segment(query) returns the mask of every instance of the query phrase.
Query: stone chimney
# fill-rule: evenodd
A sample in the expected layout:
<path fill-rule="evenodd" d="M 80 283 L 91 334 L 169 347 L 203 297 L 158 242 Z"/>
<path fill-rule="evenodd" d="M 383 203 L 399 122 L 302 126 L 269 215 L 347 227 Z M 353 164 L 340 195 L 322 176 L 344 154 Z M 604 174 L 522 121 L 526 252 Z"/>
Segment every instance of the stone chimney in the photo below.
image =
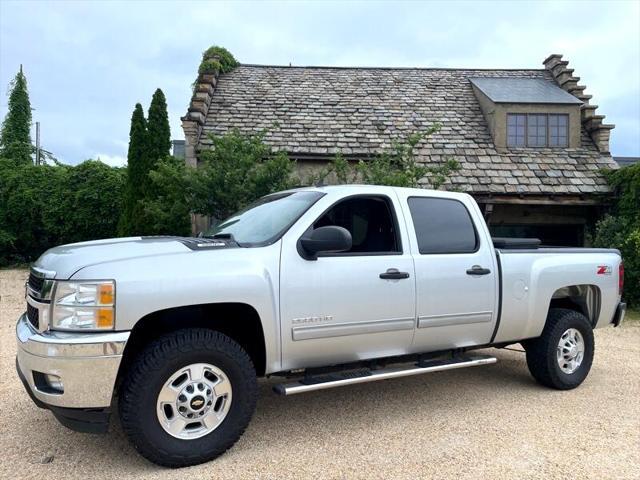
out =
<path fill-rule="evenodd" d="M 185 135 L 185 164 L 195 167 L 197 166 L 196 148 L 200 139 L 208 110 L 218 80 L 219 72 L 215 73 L 199 73 L 199 74 L 194 86 L 193 93 L 187 113 L 184 117 L 181 117 L 183 130 Z M 219 60 L 218 56 L 211 56 L 203 59 L 203 61 L 210 60 Z"/>
<path fill-rule="evenodd" d="M 568 68 L 569 62 L 562 59 L 562 54 L 553 54 L 545 59 L 543 63 L 546 69 L 550 71 L 558 85 L 563 89 L 583 102 L 581 109 L 581 118 L 582 126 L 592 139 L 600 152 L 609 154 L 609 140 L 611 131 L 616 125 L 603 123 L 605 116 L 594 113 L 598 107 L 589 103 L 593 96 L 583 93 L 587 86 L 579 85 L 580 77 L 574 76 L 574 69 Z"/>

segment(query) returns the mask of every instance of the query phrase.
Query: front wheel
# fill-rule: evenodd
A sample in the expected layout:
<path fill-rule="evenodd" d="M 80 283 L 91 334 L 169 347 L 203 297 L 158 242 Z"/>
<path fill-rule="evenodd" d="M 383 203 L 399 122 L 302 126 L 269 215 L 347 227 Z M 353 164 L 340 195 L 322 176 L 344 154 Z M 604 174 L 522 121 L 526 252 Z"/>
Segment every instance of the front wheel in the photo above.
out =
<path fill-rule="evenodd" d="M 594 353 L 594 339 L 592 327 L 586 317 L 581 313 L 571 310 L 558 308 L 550 310 L 545 327 L 540 337 L 524 342 L 528 367 L 532 375 L 538 383 L 555 389 L 566 390 L 575 388 L 583 382 L 589 373 L 592 364 Z"/>
<path fill-rule="evenodd" d="M 123 382 L 119 403 L 120 418 L 124 429 L 134 446 L 145 458 L 159 465 L 177 467 L 199 464 L 213 459 L 223 453 L 237 441 L 247 426 L 255 408 L 257 393 L 256 375 L 250 357 L 236 342 L 221 333 L 203 329 L 188 329 L 170 333 L 155 341 L 143 350 L 131 367 Z"/>

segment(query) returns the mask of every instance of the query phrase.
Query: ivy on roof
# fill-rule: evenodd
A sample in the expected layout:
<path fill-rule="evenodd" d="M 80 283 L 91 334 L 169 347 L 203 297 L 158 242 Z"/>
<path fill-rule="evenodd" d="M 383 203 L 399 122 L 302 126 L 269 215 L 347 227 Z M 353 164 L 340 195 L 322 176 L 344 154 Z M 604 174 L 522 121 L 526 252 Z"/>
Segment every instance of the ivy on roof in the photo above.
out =
<path fill-rule="evenodd" d="M 203 52 L 202 60 L 198 69 L 198 74 L 209 74 L 228 73 L 237 67 L 239 63 L 229 51 L 223 47 L 217 46 L 212 46 Z"/>

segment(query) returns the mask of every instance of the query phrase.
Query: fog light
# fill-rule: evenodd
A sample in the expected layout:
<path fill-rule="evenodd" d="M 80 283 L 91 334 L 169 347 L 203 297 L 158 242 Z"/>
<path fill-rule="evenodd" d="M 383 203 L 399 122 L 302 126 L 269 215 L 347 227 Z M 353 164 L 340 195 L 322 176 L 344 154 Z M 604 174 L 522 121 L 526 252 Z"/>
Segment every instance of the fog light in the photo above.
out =
<path fill-rule="evenodd" d="M 64 391 L 63 384 L 63 383 L 60 377 L 56 375 L 49 374 L 45 374 L 44 377 L 45 377 L 45 381 L 48 387 L 54 390 L 58 391 L 62 393 Z"/>

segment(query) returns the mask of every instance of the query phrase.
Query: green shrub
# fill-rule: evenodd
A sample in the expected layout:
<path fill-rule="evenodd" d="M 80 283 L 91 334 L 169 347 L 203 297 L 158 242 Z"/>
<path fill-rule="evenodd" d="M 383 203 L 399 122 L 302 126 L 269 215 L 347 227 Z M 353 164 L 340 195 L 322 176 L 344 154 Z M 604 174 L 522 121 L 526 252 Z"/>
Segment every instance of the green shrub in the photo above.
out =
<path fill-rule="evenodd" d="M 349 162 L 339 152 L 330 164 L 323 170 L 307 179 L 307 183 L 323 183 L 329 179 L 334 183 L 341 184 L 363 183 L 364 184 L 419 188 L 423 182 L 433 189 L 438 189 L 443 186 L 452 174 L 460 169 L 459 163 L 453 158 L 444 159 L 442 163 L 434 165 L 427 165 L 418 161 L 415 154 L 416 147 L 430 136 L 440 130 L 441 124 L 435 123 L 425 131 L 414 133 L 401 141 L 395 141 L 389 149 L 384 150 L 372 158 L 355 162 Z"/>
<path fill-rule="evenodd" d="M 285 153 L 274 153 L 263 141 L 265 132 L 253 135 L 246 135 L 234 130 L 219 136 L 210 135 L 213 145 L 211 149 L 201 152 L 199 165 L 197 169 L 185 165 L 184 161 L 169 157 L 159 163 L 156 169 L 150 173 L 155 193 L 154 197 L 143 200 L 144 210 L 155 222 L 154 227 L 159 233 L 188 234 L 190 227 L 189 213 L 200 214 L 222 220 L 262 196 L 292 187 L 294 181 L 293 174 L 294 164 Z"/>
<path fill-rule="evenodd" d="M 625 291 L 624 296 L 629 305 L 636 307 L 640 306 L 640 163 L 632 166 L 613 171 L 606 172 L 606 176 L 616 192 L 616 199 L 611 213 L 598 222 L 593 246 L 599 247 L 616 248 L 620 250 L 625 264 Z"/>
<path fill-rule="evenodd" d="M 121 208 L 124 183 L 124 169 L 110 167 L 98 161 L 88 160 L 76 166 L 58 165 L 16 165 L 14 160 L 0 159 L 0 265 L 32 261 L 51 246 L 87 240 L 114 237 Z"/>
<path fill-rule="evenodd" d="M 202 74 L 206 74 L 217 73 L 221 71 L 222 67 L 219 61 L 212 59 L 204 59 L 201 63 L 198 69 L 198 73 Z"/>
<path fill-rule="evenodd" d="M 213 46 L 203 52 L 202 61 L 200 68 L 206 68 L 208 71 L 204 72 L 199 70 L 199 73 L 214 73 L 213 71 L 209 71 L 215 69 L 215 72 L 223 73 L 227 73 L 231 71 L 239 65 L 239 63 L 229 51 L 223 47 Z M 208 67 L 202 67 L 207 63 Z"/>
<path fill-rule="evenodd" d="M 157 235 L 177 235 L 188 236 L 191 230 L 190 215 L 190 205 L 187 201 L 191 196 L 190 178 L 191 168 L 186 166 L 183 159 L 168 156 L 159 161 L 156 166 L 149 174 L 154 194 L 141 202 L 146 216 L 151 222 L 150 226 Z"/>
<path fill-rule="evenodd" d="M 293 183 L 292 177 L 294 164 L 283 151 L 275 153 L 263 142 L 266 131 L 253 135 L 244 135 L 235 129 L 223 135 L 219 136 L 210 135 L 213 147 L 201 153 L 199 166 L 191 174 L 190 182 L 192 195 L 191 206 L 192 211 L 214 217 L 218 219 L 223 219 L 244 207 L 261 196 L 289 188 Z"/>

